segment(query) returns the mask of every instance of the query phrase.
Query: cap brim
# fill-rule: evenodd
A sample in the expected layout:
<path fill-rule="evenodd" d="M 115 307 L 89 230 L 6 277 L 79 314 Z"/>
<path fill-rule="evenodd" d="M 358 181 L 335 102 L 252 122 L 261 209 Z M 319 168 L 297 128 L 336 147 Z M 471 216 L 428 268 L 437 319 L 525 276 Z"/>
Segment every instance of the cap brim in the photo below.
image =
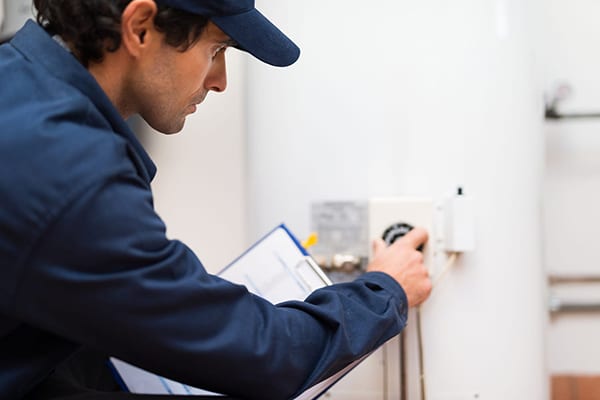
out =
<path fill-rule="evenodd" d="M 256 9 L 251 10 L 238 15 L 219 17 L 211 17 L 211 21 L 239 45 L 239 48 L 251 54 L 258 59 L 270 65 L 283 67 L 291 65 L 299 58 L 300 50 L 291 40 Z"/>

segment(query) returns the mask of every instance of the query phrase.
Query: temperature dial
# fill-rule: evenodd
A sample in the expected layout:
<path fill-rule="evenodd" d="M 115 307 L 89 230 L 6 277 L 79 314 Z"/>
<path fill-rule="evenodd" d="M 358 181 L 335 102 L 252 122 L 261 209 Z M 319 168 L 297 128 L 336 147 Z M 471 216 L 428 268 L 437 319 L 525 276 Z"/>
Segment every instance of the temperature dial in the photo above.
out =
<path fill-rule="evenodd" d="M 414 228 L 411 224 L 400 222 L 395 224 L 394 224 L 387 228 L 383 233 L 382 238 L 388 246 L 395 242 L 398 239 L 402 237 L 408 233 L 408 232 Z M 423 250 L 423 244 L 417 248 L 418 252 Z"/>

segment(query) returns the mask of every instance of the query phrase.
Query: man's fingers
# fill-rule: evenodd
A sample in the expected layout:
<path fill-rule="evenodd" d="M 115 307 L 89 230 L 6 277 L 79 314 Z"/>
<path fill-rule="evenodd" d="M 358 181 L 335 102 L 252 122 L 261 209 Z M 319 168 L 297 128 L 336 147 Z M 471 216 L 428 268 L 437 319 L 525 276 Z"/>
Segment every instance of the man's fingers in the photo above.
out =
<path fill-rule="evenodd" d="M 372 245 L 372 249 L 373 255 L 376 255 L 385 248 L 386 248 L 387 245 L 386 244 L 381 238 L 376 238 L 378 239 L 373 240 Z"/>
<path fill-rule="evenodd" d="M 411 230 L 401 238 L 397 241 L 408 245 L 415 249 L 422 245 L 426 243 L 428 239 L 428 232 L 424 229 L 419 227 L 415 227 L 415 228 Z"/>

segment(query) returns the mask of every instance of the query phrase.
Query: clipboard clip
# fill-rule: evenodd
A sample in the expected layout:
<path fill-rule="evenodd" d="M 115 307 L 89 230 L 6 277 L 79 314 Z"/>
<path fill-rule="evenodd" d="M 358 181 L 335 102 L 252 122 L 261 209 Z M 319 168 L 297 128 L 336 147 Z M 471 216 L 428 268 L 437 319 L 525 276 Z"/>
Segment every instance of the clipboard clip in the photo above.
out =
<path fill-rule="evenodd" d="M 299 279 L 306 289 L 311 292 L 319 288 L 323 287 L 324 283 L 327 286 L 332 284 L 331 280 L 327 276 L 311 256 L 305 256 L 299 260 L 294 269 L 294 273 Z"/>

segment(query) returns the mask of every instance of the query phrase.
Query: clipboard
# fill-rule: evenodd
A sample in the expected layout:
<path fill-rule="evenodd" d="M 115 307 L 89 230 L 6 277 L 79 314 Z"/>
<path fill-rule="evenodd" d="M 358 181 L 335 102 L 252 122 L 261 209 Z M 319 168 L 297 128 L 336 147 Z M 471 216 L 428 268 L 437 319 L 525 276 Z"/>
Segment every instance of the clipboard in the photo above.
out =
<path fill-rule="evenodd" d="M 286 226 L 282 223 L 262 238 L 221 271 L 218 276 L 235 283 L 245 285 L 250 292 L 264 298 L 274 304 L 290 300 L 303 300 L 315 290 L 331 284 L 330 280 Z"/>
<path fill-rule="evenodd" d="M 268 233 L 216 275 L 235 283 L 245 285 L 250 292 L 262 297 L 274 304 L 291 300 L 303 300 L 315 290 L 333 284 L 296 238 L 285 225 L 281 224 Z M 114 358 L 110 358 L 110 365 L 116 378 L 127 391 L 138 394 L 164 394 L 217 396 L 223 396 L 174 381 L 157 375 Z M 293 400 L 312 400 L 318 398 L 364 359 L 367 355 L 351 364 L 332 376 L 311 387 L 298 396 Z"/>

